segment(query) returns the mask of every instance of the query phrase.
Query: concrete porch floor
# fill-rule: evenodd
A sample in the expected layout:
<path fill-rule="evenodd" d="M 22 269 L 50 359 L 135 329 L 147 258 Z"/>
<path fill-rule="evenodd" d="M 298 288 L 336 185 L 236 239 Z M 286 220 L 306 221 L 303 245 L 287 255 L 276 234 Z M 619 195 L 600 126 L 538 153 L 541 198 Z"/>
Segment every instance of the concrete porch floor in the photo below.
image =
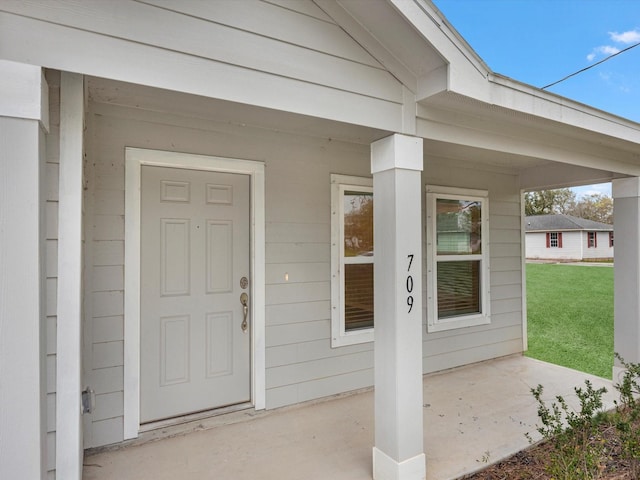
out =
<path fill-rule="evenodd" d="M 127 479 L 234 480 L 256 479 L 299 480 L 364 480 L 372 478 L 373 414 L 373 392 L 367 392 L 265 412 L 245 411 L 217 417 L 190 425 L 144 434 L 142 440 L 164 435 L 170 437 L 85 456 L 83 480 Z M 524 435 L 527 431 L 536 438 L 535 425 L 537 421 L 536 405 L 529 389 L 541 383 L 545 388 L 545 398 L 551 400 L 562 394 L 567 400 L 575 399 L 573 386 L 584 386 L 584 379 L 590 379 L 596 388 L 607 387 L 606 402 L 609 407 L 617 394 L 610 381 L 517 355 L 472 365 L 424 377 L 424 430 L 428 480 L 450 480 L 482 468 L 511 454 L 530 445 Z"/>

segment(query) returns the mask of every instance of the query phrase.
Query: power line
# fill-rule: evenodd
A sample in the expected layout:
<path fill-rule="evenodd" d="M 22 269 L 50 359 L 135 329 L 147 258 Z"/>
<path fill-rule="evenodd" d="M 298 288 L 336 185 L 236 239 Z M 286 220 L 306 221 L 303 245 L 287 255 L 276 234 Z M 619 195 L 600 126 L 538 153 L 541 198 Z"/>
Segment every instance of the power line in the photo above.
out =
<path fill-rule="evenodd" d="M 620 51 L 610 55 L 607 57 L 599 61 L 594 64 L 584 68 L 578 71 L 566 76 L 559 80 L 540 88 L 543 90 L 560 83 L 570 78 L 588 70 L 597 66 L 612 58 L 640 45 L 640 42 L 635 44 L 625 48 Z"/>

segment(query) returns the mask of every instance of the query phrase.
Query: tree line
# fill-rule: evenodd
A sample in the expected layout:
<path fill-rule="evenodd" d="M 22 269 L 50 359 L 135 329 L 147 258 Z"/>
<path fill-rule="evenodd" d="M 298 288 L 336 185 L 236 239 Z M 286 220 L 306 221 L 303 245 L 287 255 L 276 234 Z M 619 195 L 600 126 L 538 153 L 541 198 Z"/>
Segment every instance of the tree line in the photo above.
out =
<path fill-rule="evenodd" d="M 613 224 L 613 200 L 610 196 L 598 193 L 586 195 L 578 199 L 575 193 L 568 188 L 545 190 L 530 192 L 525 193 L 525 214 L 528 216 L 532 215 L 555 214 L 566 214 L 603 223 Z"/>

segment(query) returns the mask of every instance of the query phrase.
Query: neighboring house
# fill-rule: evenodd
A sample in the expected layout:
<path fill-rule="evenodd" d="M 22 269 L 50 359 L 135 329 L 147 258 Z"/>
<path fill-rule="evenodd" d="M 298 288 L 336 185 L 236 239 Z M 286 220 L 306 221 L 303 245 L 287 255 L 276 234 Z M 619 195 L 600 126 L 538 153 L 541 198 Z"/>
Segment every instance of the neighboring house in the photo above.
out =
<path fill-rule="evenodd" d="M 575 260 L 579 261 L 600 260 L 613 260 L 614 244 L 614 238 L 613 225 L 606 224 L 569 215 L 559 214 L 527 216 L 525 220 L 526 244 L 526 259 L 533 259 Z"/>
<path fill-rule="evenodd" d="M 112 1 L 36 0 L 0 2 L 0 478 L 81 478 L 83 449 L 121 443 L 146 430 L 231 405 L 237 409 L 271 409 L 375 385 L 376 427 L 373 468 L 375 478 L 424 478 L 422 374 L 521 352 L 527 349 L 522 191 L 613 181 L 617 241 L 615 348 L 628 362 L 640 361 L 639 292 L 640 125 L 494 73 L 428 0 Z"/>

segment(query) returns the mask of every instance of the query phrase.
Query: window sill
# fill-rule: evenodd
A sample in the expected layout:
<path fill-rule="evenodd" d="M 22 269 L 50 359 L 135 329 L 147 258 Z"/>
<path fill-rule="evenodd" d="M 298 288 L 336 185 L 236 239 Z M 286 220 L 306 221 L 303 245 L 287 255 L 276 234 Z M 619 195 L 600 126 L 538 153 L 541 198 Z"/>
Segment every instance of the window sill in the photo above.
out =
<path fill-rule="evenodd" d="M 429 319 L 427 326 L 427 332 L 432 333 L 476 326 L 490 324 L 492 319 L 487 315 L 470 315 L 472 316 L 457 317 L 453 317 L 446 319 L 434 321 L 434 319 Z"/>
<path fill-rule="evenodd" d="M 337 348 L 345 346 L 373 342 L 374 340 L 374 330 L 370 328 L 342 334 L 340 336 L 332 337 L 331 346 L 333 348 Z"/>

